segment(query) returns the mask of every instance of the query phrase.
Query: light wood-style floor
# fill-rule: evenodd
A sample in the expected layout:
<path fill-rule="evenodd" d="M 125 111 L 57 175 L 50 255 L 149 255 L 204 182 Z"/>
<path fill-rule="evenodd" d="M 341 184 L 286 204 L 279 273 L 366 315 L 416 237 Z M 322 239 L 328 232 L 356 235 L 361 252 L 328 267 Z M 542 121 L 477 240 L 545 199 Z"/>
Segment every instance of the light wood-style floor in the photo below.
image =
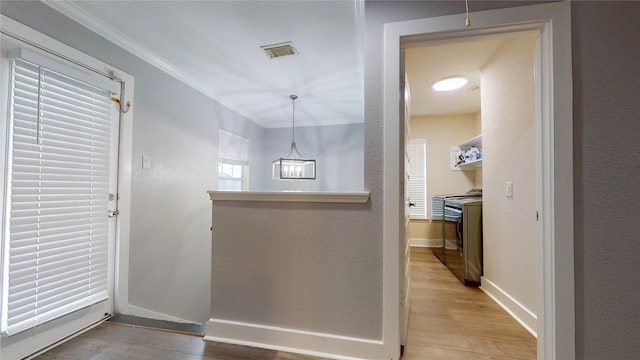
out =
<path fill-rule="evenodd" d="M 465 287 L 432 254 L 428 248 L 414 248 L 411 253 L 412 289 L 408 337 L 403 360 L 456 359 L 536 359 L 536 339 L 531 335 L 479 289 Z M 112 359 L 143 360 L 156 359 L 179 360 L 312 360 L 320 358 L 254 348 L 204 341 L 199 337 L 115 324 L 105 323 L 36 358 L 40 360 L 65 360 Z"/>
<path fill-rule="evenodd" d="M 409 327 L 403 360 L 445 359 L 449 360 L 478 359 L 536 359 L 536 339 L 477 287 L 466 287 L 434 256 L 429 248 L 411 248 L 411 301 Z"/>

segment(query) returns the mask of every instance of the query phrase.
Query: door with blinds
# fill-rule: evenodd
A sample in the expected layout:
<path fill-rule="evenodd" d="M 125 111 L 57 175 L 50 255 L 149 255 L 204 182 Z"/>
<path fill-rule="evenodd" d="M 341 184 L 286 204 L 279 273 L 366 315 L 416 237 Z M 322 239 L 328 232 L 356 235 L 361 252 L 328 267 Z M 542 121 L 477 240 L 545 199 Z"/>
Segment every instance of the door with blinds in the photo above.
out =
<path fill-rule="evenodd" d="M 119 109 L 112 99 L 119 96 L 120 83 L 82 69 L 53 56 L 20 48 L 4 42 L 2 52 L 4 83 L 9 99 L 3 110 L 7 113 L 6 134 L 2 256 L 2 286 L 0 328 L 4 347 L 14 346 L 13 354 L 26 355 L 34 347 L 45 346 L 92 322 L 98 321 L 113 310 L 113 287 L 115 232 L 117 208 L 117 174 Z M 23 338 L 29 338 L 30 346 L 19 345 Z"/>

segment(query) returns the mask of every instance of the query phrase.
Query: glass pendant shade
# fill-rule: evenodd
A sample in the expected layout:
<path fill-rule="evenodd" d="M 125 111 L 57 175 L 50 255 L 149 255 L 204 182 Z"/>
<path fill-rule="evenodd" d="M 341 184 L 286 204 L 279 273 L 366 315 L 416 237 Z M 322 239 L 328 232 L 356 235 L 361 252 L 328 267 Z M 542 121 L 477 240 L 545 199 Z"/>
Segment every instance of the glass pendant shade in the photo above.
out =
<path fill-rule="evenodd" d="M 297 99 L 297 95 L 291 95 L 290 98 L 293 103 L 293 115 L 292 140 L 289 151 L 286 155 L 272 162 L 272 179 L 289 180 L 312 180 L 316 179 L 316 161 L 313 159 L 308 159 L 301 155 L 297 148 L 295 140 L 295 99 Z"/>
<path fill-rule="evenodd" d="M 272 175 L 274 179 L 283 179 L 292 180 L 296 179 L 303 180 L 312 180 L 316 178 L 316 161 L 312 159 L 307 159 L 301 156 L 296 147 L 295 142 L 292 142 L 290 152 L 283 157 L 275 160 L 272 164 Z"/>

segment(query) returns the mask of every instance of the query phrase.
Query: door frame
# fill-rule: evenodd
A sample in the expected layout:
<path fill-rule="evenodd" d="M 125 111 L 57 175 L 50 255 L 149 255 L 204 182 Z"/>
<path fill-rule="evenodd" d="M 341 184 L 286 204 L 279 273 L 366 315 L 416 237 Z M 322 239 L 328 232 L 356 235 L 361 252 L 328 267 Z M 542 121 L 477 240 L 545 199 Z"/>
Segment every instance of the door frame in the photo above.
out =
<path fill-rule="evenodd" d="M 114 260 L 111 286 L 113 291 L 112 307 L 114 312 L 124 313 L 128 312 L 129 245 L 131 202 L 132 135 L 133 131 L 133 105 L 127 112 L 120 115 L 117 183 L 119 200 L 118 205 L 119 214 L 116 229 L 113 259 Z M 122 104 L 128 102 L 134 103 L 134 76 L 103 62 L 6 16 L 0 14 L 0 33 L 25 43 L 25 46 L 51 54 L 89 70 L 108 77 L 115 79 L 121 83 L 120 99 Z M 74 320 L 72 324 L 64 325 L 60 332 L 72 333 L 78 331 L 73 326 L 82 326 L 83 322 Z M 59 339 L 52 337 L 48 341 L 58 341 Z M 3 155 L 2 167 L 6 165 Z M 0 154 L 5 155 L 3 148 Z M 16 348 L 18 352 L 24 350 Z"/>
<path fill-rule="evenodd" d="M 384 25 L 384 176 L 383 247 L 383 321 L 384 358 L 399 359 L 401 314 L 398 298 L 401 286 L 399 237 L 401 233 L 400 216 L 404 201 L 401 195 L 401 135 L 399 100 L 400 76 L 400 50 L 409 43 L 458 41 L 464 39 L 532 31 L 539 33 L 535 56 L 535 118 L 537 126 L 536 177 L 537 206 L 540 217 L 538 224 L 537 265 L 537 317 L 538 359 L 575 359 L 574 221 L 573 210 L 573 123 L 572 100 L 571 23 L 571 10 L 569 1 L 509 8 L 471 13 L 472 27 L 465 30 L 465 14 L 460 14 L 390 23 Z"/>

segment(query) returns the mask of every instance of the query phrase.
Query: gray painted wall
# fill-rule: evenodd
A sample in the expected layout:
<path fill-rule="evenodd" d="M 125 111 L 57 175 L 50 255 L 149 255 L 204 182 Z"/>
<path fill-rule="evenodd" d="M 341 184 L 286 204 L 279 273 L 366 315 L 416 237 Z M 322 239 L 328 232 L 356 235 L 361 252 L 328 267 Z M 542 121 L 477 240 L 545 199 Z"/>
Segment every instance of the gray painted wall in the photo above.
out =
<path fill-rule="evenodd" d="M 640 163 L 636 154 L 640 132 L 640 102 L 638 98 L 640 71 L 637 60 L 640 55 L 640 33 L 637 28 L 637 20 L 640 15 L 640 2 L 573 2 L 572 7 L 574 102 L 574 142 L 575 242 L 577 359 L 620 359 L 637 357 L 640 352 L 640 309 L 637 305 L 640 292 L 640 242 L 638 238 L 640 231 L 640 191 L 638 187 L 640 176 Z"/>
<path fill-rule="evenodd" d="M 262 153 L 264 159 L 260 166 L 252 165 L 253 171 L 260 171 L 260 176 L 266 176 L 258 189 L 252 185 L 251 190 L 293 190 L 316 191 L 363 191 L 364 179 L 364 124 L 352 124 L 350 125 L 342 125 L 296 128 L 295 132 L 296 142 L 299 150 L 303 156 L 316 159 L 317 177 L 316 181 L 283 181 L 271 179 L 271 162 L 287 153 L 291 140 L 291 129 L 286 128 L 272 129 L 265 129 Z"/>
<path fill-rule="evenodd" d="M 369 339 L 381 339 L 382 288 L 380 248 L 375 239 L 371 239 L 373 223 L 370 214 L 371 204 L 336 204 L 214 201 L 213 214 L 212 290 L 211 305 L 212 317 L 223 320 Z"/>

